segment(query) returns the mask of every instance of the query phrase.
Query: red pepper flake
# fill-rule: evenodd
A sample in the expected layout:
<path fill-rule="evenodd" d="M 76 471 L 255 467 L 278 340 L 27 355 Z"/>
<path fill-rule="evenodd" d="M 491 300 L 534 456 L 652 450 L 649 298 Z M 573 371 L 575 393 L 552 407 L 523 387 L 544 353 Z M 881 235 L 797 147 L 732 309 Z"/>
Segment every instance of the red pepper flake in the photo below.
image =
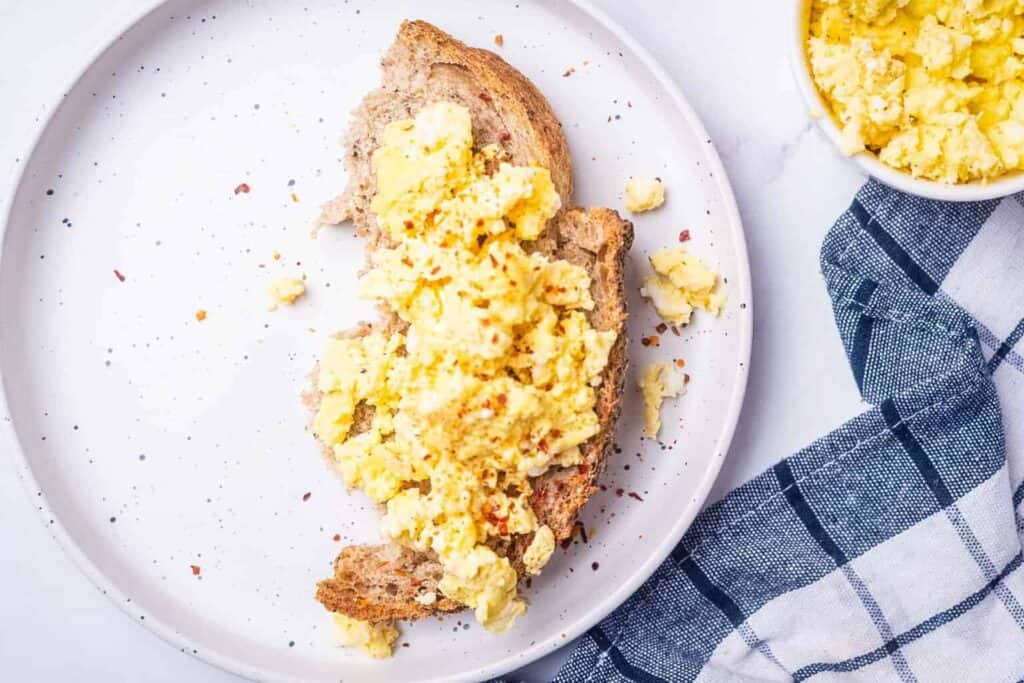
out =
<path fill-rule="evenodd" d="M 207 316 L 207 311 L 204 309 L 198 309 L 195 314 L 195 319 L 200 322 L 204 321 Z"/>
<path fill-rule="evenodd" d="M 303 502 L 304 502 L 308 501 L 311 497 L 311 492 L 306 492 L 302 497 Z"/>
<path fill-rule="evenodd" d="M 690 375 L 687 373 L 685 373 L 684 376 L 684 383 L 689 383 L 690 381 Z"/>
<path fill-rule="evenodd" d="M 676 336 L 680 336 L 680 333 L 678 329 L 675 325 L 674 325 L 670 328 L 672 333 Z"/>
<path fill-rule="evenodd" d="M 498 394 L 496 398 L 499 404 L 504 405 L 507 403 L 507 395 L 503 393 L 499 394 Z"/>
<path fill-rule="evenodd" d="M 498 525 L 498 530 L 501 536 L 507 536 L 509 533 L 507 522 L 507 518 L 500 521 Z"/>
<path fill-rule="evenodd" d="M 668 330 L 668 326 L 663 322 L 657 325 L 655 329 L 658 333 L 663 334 Z"/>
<path fill-rule="evenodd" d="M 624 493 L 625 492 L 623 488 L 617 488 L 615 492 L 616 496 L 618 497 L 622 497 Z"/>
<path fill-rule="evenodd" d="M 201 571 L 201 570 L 200 566 L 196 565 L 190 565 L 191 571 L 194 576 L 199 576 Z"/>
<path fill-rule="evenodd" d="M 492 102 L 492 98 L 489 94 L 485 92 L 481 92 L 478 97 L 483 101 L 488 103 Z"/>
<path fill-rule="evenodd" d="M 410 583 L 412 586 L 417 587 L 421 585 L 422 581 L 418 579 L 414 578 L 410 578 Z"/>
<path fill-rule="evenodd" d="M 411 230 L 414 228 L 414 224 L 411 220 L 408 220 L 404 221 L 404 226 L 407 230 Z"/>
<path fill-rule="evenodd" d="M 569 77 L 575 72 L 575 68 L 574 67 L 570 67 L 561 75 L 564 77 Z"/>
<path fill-rule="evenodd" d="M 430 275 L 436 275 L 440 272 L 441 268 L 440 266 L 436 266 L 430 270 Z"/>
<path fill-rule="evenodd" d="M 682 368 L 685 367 L 686 363 L 684 359 L 680 358 L 679 358 L 675 360 L 675 364 L 678 368 Z"/>
<path fill-rule="evenodd" d="M 691 235 L 689 229 L 683 229 L 679 234 L 678 238 L 679 242 L 686 242 L 690 240 Z"/>
<path fill-rule="evenodd" d="M 510 141 L 512 137 L 511 133 L 507 131 L 503 131 L 500 135 L 499 138 L 501 142 L 506 142 Z"/>
<path fill-rule="evenodd" d="M 494 44 L 500 47 L 504 46 L 504 39 L 502 34 L 496 34 L 494 37 Z"/>
<path fill-rule="evenodd" d="M 249 193 L 251 188 L 247 183 L 243 182 L 238 185 L 234 188 L 234 194 L 237 195 L 241 193 Z"/>
<path fill-rule="evenodd" d="M 113 272 L 114 274 L 120 282 L 124 282 L 126 279 L 124 275 L 118 270 L 114 268 Z"/>
<path fill-rule="evenodd" d="M 414 265 L 412 261 L 408 257 L 404 257 L 401 259 L 401 263 L 410 268 Z"/>
<path fill-rule="evenodd" d="M 593 571 L 597 571 L 598 570 L 600 565 L 597 561 L 594 561 L 591 565 L 591 567 Z"/>
<path fill-rule="evenodd" d="M 583 463 L 578 466 L 578 470 L 581 475 L 587 475 L 590 471 L 590 467 L 588 463 Z"/>
<path fill-rule="evenodd" d="M 651 345 L 651 342 L 650 338 L 646 337 L 642 337 L 641 340 L 642 345 L 646 347 Z"/>
<path fill-rule="evenodd" d="M 340 541 L 341 540 L 341 536 L 340 534 L 336 534 L 333 536 L 333 540 L 336 542 Z"/>
<path fill-rule="evenodd" d="M 641 502 L 644 500 L 638 493 L 632 491 L 628 493 L 628 496 L 637 500 Z"/>

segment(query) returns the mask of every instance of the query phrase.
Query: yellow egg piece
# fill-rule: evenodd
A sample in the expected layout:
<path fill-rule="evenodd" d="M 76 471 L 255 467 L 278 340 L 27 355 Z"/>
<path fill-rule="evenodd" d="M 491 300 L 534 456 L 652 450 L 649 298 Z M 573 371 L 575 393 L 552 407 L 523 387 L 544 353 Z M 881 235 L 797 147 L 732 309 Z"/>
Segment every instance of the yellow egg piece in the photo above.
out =
<path fill-rule="evenodd" d="M 660 410 L 664 399 L 677 397 L 685 393 L 686 388 L 685 377 L 670 365 L 665 363 L 655 363 L 648 366 L 640 377 L 639 384 L 644 399 L 645 435 L 649 438 L 656 438 L 660 430 L 661 424 Z"/>
<path fill-rule="evenodd" d="M 641 295 L 651 300 L 660 316 L 666 321 L 680 325 L 688 324 L 694 309 L 705 310 L 716 316 L 720 314 L 727 297 L 719 287 L 719 276 L 682 247 L 660 248 L 648 257 L 655 274 L 645 280 Z"/>
<path fill-rule="evenodd" d="M 336 625 L 341 642 L 346 645 L 361 648 L 373 658 L 386 658 L 392 656 L 393 646 L 399 635 L 397 628 L 389 622 L 384 622 L 373 624 L 338 613 L 333 613 L 332 617 Z"/>

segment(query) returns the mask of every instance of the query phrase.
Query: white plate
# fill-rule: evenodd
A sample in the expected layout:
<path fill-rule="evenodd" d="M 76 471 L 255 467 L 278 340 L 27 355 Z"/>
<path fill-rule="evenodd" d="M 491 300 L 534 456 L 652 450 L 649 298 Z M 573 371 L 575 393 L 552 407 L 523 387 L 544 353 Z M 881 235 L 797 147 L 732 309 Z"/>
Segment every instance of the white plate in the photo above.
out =
<path fill-rule="evenodd" d="M 186 651 L 240 674 L 269 680 L 469 680 L 499 675 L 564 645 L 616 607 L 654 571 L 698 512 L 722 463 L 742 404 L 751 334 L 749 276 L 741 226 L 727 179 L 704 129 L 669 79 L 627 35 L 585 4 L 467 0 L 436 2 L 190 2 L 164 2 L 115 41 L 79 78 L 43 132 L 13 199 L 0 257 L 0 366 L 10 422 L 0 422 L 0 448 L 18 455 L 34 502 L 57 538 L 86 574 L 128 614 Z M 620 207 L 623 184 L 630 174 L 659 174 L 669 189 L 665 208 L 636 218 L 636 240 L 629 274 L 631 359 L 636 369 L 655 357 L 685 357 L 692 379 L 688 396 L 665 407 L 664 446 L 640 439 L 640 397 L 630 377 L 618 443 L 604 485 L 584 513 L 591 541 L 560 552 L 528 592 L 532 608 L 515 629 L 495 638 L 461 615 L 406 627 L 396 658 L 381 663 L 337 647 L 331 622 L 311 595 L 343 542 L 376 540 L 376 510 L 360 495 L 346 493 L 307 432 L 299 392 L 328 332 L 347 327 L 371 311 L 353 298 L 361 246 L 344 227 L 309 236 L 317 205 L 344 186 L 338 141 L 350 110 L 378 80 L 377 61 L 403 17 L 425 17 L 471 43 L 490 46 L 496 33 L 505 35 L 499 52 L 541 86 L 565 125 L 576 166 L 578 201 Z M 658 321 L 636 292 L 649 250 L 673 243 L 681 229 L 691 229 L 693 250 L 724 275 L 731 300 L 720 320 L 702 316 L 679 338 L 663 333 L 661 348 L 640 346 Z M 269 313 L 265 288 L 273 275 L 307 275 L 310 294 L 295 307 Z M 251 193 L 232 192 L 243 181 Z"/>

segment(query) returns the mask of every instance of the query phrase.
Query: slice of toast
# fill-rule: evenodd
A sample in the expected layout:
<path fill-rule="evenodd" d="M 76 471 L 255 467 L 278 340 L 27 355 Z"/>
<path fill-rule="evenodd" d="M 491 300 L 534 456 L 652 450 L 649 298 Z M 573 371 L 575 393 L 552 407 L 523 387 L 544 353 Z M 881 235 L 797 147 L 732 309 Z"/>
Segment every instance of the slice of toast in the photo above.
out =
<path fill-rule="evenodd" d="M 612 444 L 626 365 L 624 270 L 626 255 L 632 243 L 632 225 L 610 209 L 572 207 L 572 166 L 562 128 L 544 97 L 528 79 L 493 53 L 467 46 L 425 21 L 403 22 L 395 42 L 382 60 L 383 80 L 381 88 L 369 94 L 354 114 L 346 142 L 349 183 L 343 195 L 323 207 L 322 223 L 353 222 L 370 251 L 388 245 L 369 207 L 377 186 L 370 159 L 388 122 L 413 117 L 420 108 L 442 99 L 456 102 L 470 109 L 475 145 L 498 144 L 516 165 L 539 164 L 549 169 L 564 208 L 549 223 L 539 239 L 523 246 L 582 266 L 592 277 L 591 294 L 596 306 L 587 316 L 595 329 L 618 332 L 598 391 L 595 409 L 601 430 L 581 447 L 583 462 L 577 466 L 553 469 L 531 480 L 534 491 L 530 502 L 540 523 L 549 526 L 558 542 L 572 537 L 578 511 L 594 491 Z M 368 621 L 419 619 L 435 613 L 460 610 L 463 606 L 437 593 L 436 586 L 444 572 L 436 558 L 390 544 L 345 547 L 337 558 L 334 577 L 319 582 L 316 597 L 327 609 Z M 526 576 L 521 559 L 533 536 L 528 534 L 494 542 L 495 551 L 507 556 L 521 577 Z M 377 326 L 392 328 L 402 323 L 386 311 Z M 363 412 L 353 428 L 357 433 L 373 413 Z M 365 335 L 372 327 L 364 324 L 348 334 Z M 309 398 L 314 410 L 320 401 L 315 392 Z"/>

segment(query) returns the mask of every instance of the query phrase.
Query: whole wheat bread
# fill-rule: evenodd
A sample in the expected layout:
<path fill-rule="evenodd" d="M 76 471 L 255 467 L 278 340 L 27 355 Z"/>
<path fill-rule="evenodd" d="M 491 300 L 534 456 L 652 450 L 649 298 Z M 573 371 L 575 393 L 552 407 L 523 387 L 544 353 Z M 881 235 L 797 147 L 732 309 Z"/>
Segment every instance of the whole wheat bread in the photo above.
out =
<path fill-rule="evenodd" d="M 351 220 L 371 251 L 388 244 L 368 207 L 377 187 L 370 160 L 388 123 L 413 117 L 421 107 L 444 99 L 470 108 L 475 145 L 498 144 L 516 165 L 539 164 L 548 169 L 565 208 L 552 219 L 539 239 L 523 246 L 580 265 L 591 274 L 594 309 L 587 315 L 595 329 L 619 332 L 597 393 L 596 411 L 602 428 L 581 447 L 583 463 L 574 467 L 553 469 L 533 480 L 532 506 L 541 524 L 549 525 L 558 541 L 572 537 L 578 511 L 596 489 L 595 482 L 603 470 L 613 438 L 626 363 L 624 326 L 626 310 L 623 281 L 625 256 L 632 242 L 632 225 L 609 208 L 578 209 L 572 205 L 572 166 L 562 128 L 545 98 L 528 79 L 495 54 L 467 46 L 425 21 L 406 21 L 382 62 L 383 86 L 368 95 L 356 111 L 345 142 L 349 183 L 343 195 L 325 206 L 321 222 L 336 223 Z M 391 544 L 348 546 L 336 557 L 334 576 L 319 583 L 316 597 L 327 609 L 368 621 L 419 619 L 440 612 L 456 611 L 463 606 L 439 594 L 436 589 L 443 572 L 436 558 Z M 508 557 L 521 577 L 525 575 L 520 558 L 532 539 L 532 533 L 494 542 L 495 550 Z M 346 334 L 363 335 L 373 328 L 400 329 L 401 321 L 385 310 L 379 323 L 362 325 Z M 372 415 L 372 407 L 356 415 L 354 432 L 366 428 Z M 309 398 L 314 410 L 320 401 L 314 391 Z"/>

